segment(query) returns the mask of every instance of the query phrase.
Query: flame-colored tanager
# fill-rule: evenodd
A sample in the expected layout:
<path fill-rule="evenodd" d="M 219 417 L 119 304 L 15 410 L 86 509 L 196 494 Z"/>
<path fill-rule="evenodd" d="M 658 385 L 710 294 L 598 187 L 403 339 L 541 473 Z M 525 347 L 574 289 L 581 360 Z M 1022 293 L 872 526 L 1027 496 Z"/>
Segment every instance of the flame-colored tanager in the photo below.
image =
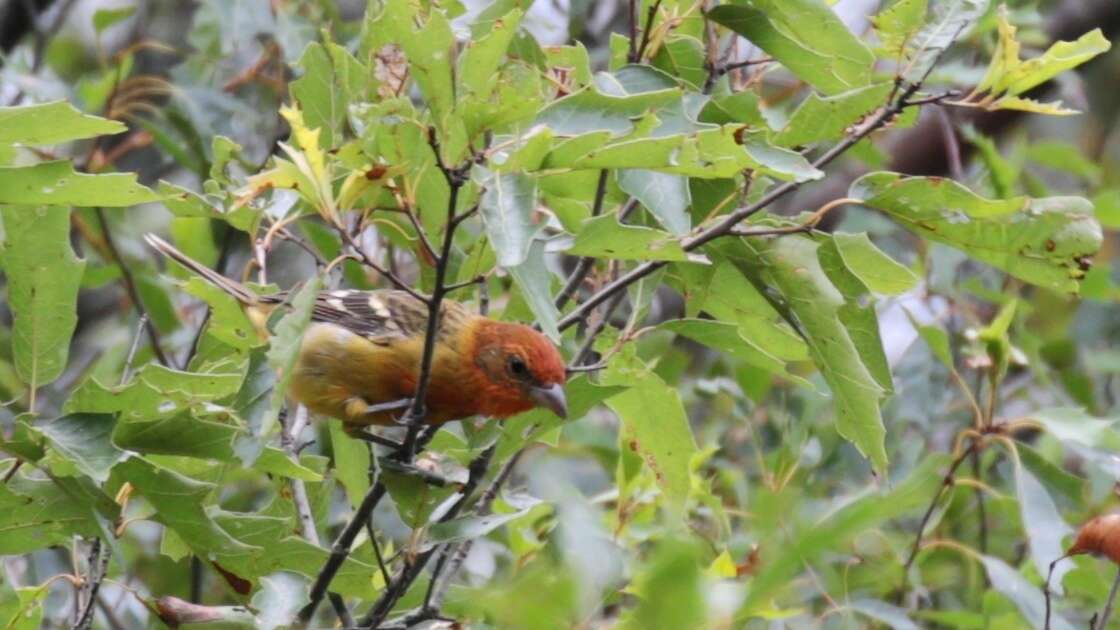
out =
<path fill-rule="evenodd" d="M 311 324 L 305 332 L 289 385 L 289 395 L 312 412 L 341 419 L 350 433 L 359 434 L 366 425 L 390 425 L 403 413 L 416 389 L 429 312 L 427 304 L 402 290 L 336 290 L 319 293 L 312 309 Z M 565 418 L 567 410 L 563 387 L 567 375 L 560 352 L 546 337 L 528 326 L 494 320 L 474 313 L 460 303 L 444 299 L 441 304 L 439 325 L 425 404 L 427 423 L 439 423 L 478 415 L 503 418 L 540 406 Z M 270 310 L 286 302 L 287 294 L 261 295 L 201 264 L 152 234 L 146 238 L 153 247 L 235 298 L 244 306 L 252 322 L 263 331 Z"/>

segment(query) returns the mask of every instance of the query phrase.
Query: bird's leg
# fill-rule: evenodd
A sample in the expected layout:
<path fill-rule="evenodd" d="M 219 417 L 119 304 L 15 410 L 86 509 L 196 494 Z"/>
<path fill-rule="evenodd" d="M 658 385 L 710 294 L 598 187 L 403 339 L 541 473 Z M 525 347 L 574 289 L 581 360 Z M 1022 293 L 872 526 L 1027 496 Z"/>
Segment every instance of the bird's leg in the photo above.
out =
<path fill-rule="evenodd" d="M 354 438 L 384 446 L 398 451 L 402 448 L 402 444 L 394 440 L 371 433 L 364 428 L 368 425 L 361 421 L 369 416 L 407 408 L 410 403 L 410 399 L 402 399 L 385 403 L 371 404 L 358 397 L 352 397 L 345 403 L 345 411 L 346 417 L 356 421 L 346 423 L 344 427 L 347 434 Z"/>

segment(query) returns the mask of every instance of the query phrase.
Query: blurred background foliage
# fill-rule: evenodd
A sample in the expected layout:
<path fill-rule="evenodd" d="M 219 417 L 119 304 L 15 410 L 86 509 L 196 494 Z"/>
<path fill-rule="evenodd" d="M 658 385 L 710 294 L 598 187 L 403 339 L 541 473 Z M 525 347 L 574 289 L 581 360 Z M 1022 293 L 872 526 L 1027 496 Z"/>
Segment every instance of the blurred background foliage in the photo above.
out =
<path fill-rule="evenodd" d="M 674 261 L 630 288 L 617 308 L 597 311 L 563 334 L 565 355 L 605 361 L 605 369 L 573 377 L 568 389 L 576 419 L 563 425 L 535 411 L 501 426 L 467 422 L 442 430 L 426 449 L 431 461 L 456 475 L 491 443 L 498 446 L 486 481 L 504 472 L 511 480 L 470 515 L 434 526 L 454 492 L 397 478 L 332 585 L 359 615 L 387 589 L 369 537 L 377 538 L 391 574 L 434 547 L 463 563 L 440 589 L 439 615 L 480 627 L 1041 627 L 1047 566 L 1068 547 L 1078 525 L 1116 505 L 1120 271 L 1113 229 L 1120 228 L 1120 52 L 1095 53 L 1028 94 L 1081 112 L 1067 117 L 982 107 L 968 97 L 1000 50 L 1000 12 L 996 3 L 930 0 L 931 21 L 955 11 L 976 13 L 932 70 L 919 97 L 959 92 L 905 112 L 815 175 L 809 162 L 878 112 L 911 53 L 875 15 L 927 17 L 925 1 L 799 0 L 789 5 L 833 12 L 879 62 L 870 100 L 847 119 L 834 97 L 852 87 L 842 69 L 798 68 L 736 35 L 784 13 L 779 2 L 720 3 L 680 1 L 390 2 L 419 10 L 428 31 L 401 37 L 381 2 L 9 0 L 0 4 L 0 104 L 17 107 L 60 100 L 126 127 L 97 122 L 75 142 L 10 143 L 0 118 L 0 163 L 15 168 L 69 158 L 82 175 L 71 198 L 54 189 L 22 196 L 4 179 L 3 262 L 10 305 L 42 289 L 51 330 L 67 330 L 66 296 L 78 285 L 74 333 L 40 340 L 32 354 L 56 363 L 20 366 L 21 330 L 0 302 L 0 548 L 0 622 L 14 628 L 71 626 L 89 606 L 95 627 L 157 627 L 190 617 L 267 628 L 289 625 L 339 532 L 369 487 L 367 448 L 324 421 L 284 441 L 269 430 L 274 365 L 229 302 L 161 265 L 140 239 L 147 231 L 168 234 L 188 253 L 228 274 L 290 287 L 315 275 L 340 252 L 357 246 L 407 282 L 429 290 L 433 281 L 413 224 L 401 214 L 343 213 L 356 244 L 339 241 L 322 200 L 291 184 L 277 160 L 320 153 L 342 208 L 416 203 L 420 227 L 440 235 L 446 192 L 422 131 L 399 120 L 431 123 L 455 163 L 478 136 L 514 139 L 472 186 L 484 214 L 458 238 L 453 279 L 484 281 L 456 297 L 503 318 L 537 322 L 553 333 L 565 317 L 549 304 L 584 255 L 598 259 L 573 304 L 645 259 Z M 558 137 L 622 120 L 625 128 L 694 119 L 709 92 L 702 122 L 766 130 L 746 141 L 752 163 L 716 180 L 689 172 L 651 178 L 640 153 L 565 164 Z M 953 226 L 970 225 L 990 205 L 1022 198 L 1087 198 L 1053 203 L 1088 213 L 1106 232 L 1085 276 L 1017 239 L 1014 221 L 962 248 Z M 1026 59 L 1098 28 L 1111 41 L 1120 30 L 1120 4 L 1112 0 L 1009 0 L 1005 14 Z M 817 240 L 799 233 L 704 249 L 705 266 L 660 240 L 756 200 L 783 181 L 799 184 L 749 224 L 755 228 L 791 227 L 835 199 L 858 198 L 822 215 Z M 508 27 L 508 59 L 487 74 L 455 76 L 496 95 L 465 107 L 438 88 L 442 36 L 478 43 Z M 1079 556 L 1056 565 L 1053 628 L 1083 625 L 1105 605 L 1116 567 Z M 931 192 L 940 180 L 918 180 L 915 199 L 884 200 L 873 171 L 951 178 L 987 200 L 932 211 L 948 245 L 904 229 L 908 212 L 957 199 Z M 814 360 L 800 330 L 779 322 L 767 302 L 812 330 L 815 312 L 875 349 L 847 365 Z M 690 112 L 614 109 L 593 90 L 570 110 L 551 103 L 592 83 L 591 72 L 608 72 L 629 103 L 653 98 L 668 75 Z M 826 242 L 852 271 L 859 289 L 836 304 L 805 276 L 795 245 Z M 846 379 L 864 368 L 887 381 L 878 418 L 837 418 Z M 795 13 L 780 29 L 840 60 L 850 45 L 814 15 Z M 644 87 L 622 80 L 632 28 L 655 21 L 642 64 Z M 364 288 L 389 286 L 359 260 L 344 260 L 326 282 Z M 430 573 L 422 573 L 396 605 L 396 615 L 422 606 Z M 305 490 L 319 541 L 298 522 L 293 479 Z M 532 199 L 487 200 L 497 181 L 527 187 Z M 254 249 L 271 226 L 266 279 L 252 268 Z M 507 210 L 525 218 L 510 239 L 491 227 Z M 593 222 L 596 205 L 612 216 L 633 213 L 632 226 Z M 98 193 L 88 176 L 136 172 L 140 185 L 121 174 Z M 314 623 L 337 623 L 325 604 Z M 382 185 L 390 176 L 409 183 L 398 191 Z M 345 177 L 369 173 L 370 190 Z M 555 139 L 524 120 L 557 130 Z"/>

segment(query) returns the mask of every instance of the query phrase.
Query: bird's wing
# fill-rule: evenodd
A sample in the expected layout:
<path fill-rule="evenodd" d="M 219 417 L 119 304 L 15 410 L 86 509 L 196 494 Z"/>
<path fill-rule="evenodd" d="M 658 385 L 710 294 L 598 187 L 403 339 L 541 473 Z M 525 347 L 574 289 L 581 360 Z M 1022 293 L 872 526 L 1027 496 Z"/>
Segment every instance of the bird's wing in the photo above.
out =
<path fill-rule="evenodd" d="M 312 314 L 312 320 L 335 324 L 363 337 L 376 344 L 385 345 L 403 339 L 423 338 L 427 328 L 428 306 L 405 291 L 391 290 L 360 291 L 355 290 L 336 290 L 321 293 L 317 298 Z M 458 326 L 465 313 L 465 308 L 456 303 L 448 301 L 443 303 L 440 331 L 441 336 L 451 328 Z"/>

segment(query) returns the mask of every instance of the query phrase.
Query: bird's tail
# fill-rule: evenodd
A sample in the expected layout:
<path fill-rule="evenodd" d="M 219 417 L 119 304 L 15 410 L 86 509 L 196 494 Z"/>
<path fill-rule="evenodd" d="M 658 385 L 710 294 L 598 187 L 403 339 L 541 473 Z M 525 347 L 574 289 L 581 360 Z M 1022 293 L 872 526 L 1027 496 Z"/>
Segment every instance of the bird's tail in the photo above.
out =
<path fill-rule="evenodd" d="M 255 305 L 259 299 L 257 295 L 243 285 L 222 275 L 216 271 L 191 258 L 158 236 L 150 233 L 144 236 L 147 243 L 163 255 L 173 260 L 233 297 L 244 305 Z"/>

